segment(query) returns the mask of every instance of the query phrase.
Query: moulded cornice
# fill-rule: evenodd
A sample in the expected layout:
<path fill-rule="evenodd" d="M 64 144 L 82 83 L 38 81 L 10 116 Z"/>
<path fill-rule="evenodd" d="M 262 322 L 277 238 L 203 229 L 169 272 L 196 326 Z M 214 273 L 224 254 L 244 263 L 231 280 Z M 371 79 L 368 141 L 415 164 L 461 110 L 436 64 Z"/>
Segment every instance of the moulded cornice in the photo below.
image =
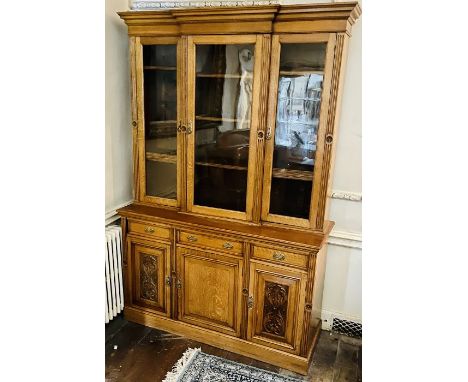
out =
<path fill-rule="evenodd" d="M 273 33 L 345 32 L 349 34 L 352 26 L 361 12 L 360 5 L 356 2 L 342 3 L 294 5 L 266 5 L 219 7 L 200 7 L 148 10 L 135 10 L 118 13 L 128 26 L 130 35 L 169 35 L 192 34 Z"/>

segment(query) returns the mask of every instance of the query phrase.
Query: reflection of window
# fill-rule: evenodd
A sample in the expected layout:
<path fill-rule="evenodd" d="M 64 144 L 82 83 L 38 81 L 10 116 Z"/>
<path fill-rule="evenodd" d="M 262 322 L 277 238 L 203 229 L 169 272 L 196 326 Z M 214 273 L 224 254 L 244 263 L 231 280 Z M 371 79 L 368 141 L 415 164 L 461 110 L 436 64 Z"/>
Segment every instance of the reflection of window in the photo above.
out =
<path fill-rule="evenodd" d="M 315 149 L 316 135 L 317 131 L 323 74 L 306 74 L 299 76 L 281 76 L 279 81 L 278 92 L 277 123 L 275 137 L 275 144 L 284 146 L 301 147 L 311 150 Z"/>

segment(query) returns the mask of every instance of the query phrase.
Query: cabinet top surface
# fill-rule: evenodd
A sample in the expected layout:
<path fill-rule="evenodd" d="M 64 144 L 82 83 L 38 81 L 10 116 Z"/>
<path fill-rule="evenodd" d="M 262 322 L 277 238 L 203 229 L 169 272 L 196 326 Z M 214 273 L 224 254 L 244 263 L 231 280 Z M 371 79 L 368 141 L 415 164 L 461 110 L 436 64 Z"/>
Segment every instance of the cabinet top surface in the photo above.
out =
<path fill-rule="evenodd" d="M 162 208 L 136 204 L 132 204 L 116 211 L 122 216 L 136 219 L 140 219 L 173 225 L 178 225 L 186 227 L 203 229 L 212 228 L 226 233 L 237 234 L 248 236 L 262 240 L 276 240 L 293 244 L 309 246 L 317 249 L 321 247 L 334 225 L 334 222 L 330 221 L 325 222 L 323 231 L 304 231 L 288 227 L 260 225 L 244 222 L 228 221 L 223 219 L 209 218 Z"/>

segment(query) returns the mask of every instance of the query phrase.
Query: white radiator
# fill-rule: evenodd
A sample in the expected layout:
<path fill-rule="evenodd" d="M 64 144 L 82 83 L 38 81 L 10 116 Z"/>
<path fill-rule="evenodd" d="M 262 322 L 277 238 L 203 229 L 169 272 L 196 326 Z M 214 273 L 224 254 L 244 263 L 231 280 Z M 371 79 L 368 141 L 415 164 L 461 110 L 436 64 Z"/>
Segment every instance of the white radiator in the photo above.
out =
<path fill-rule="evenodd" d="M 105 265 L 105 287 L 106 291 L 105 322 L 107 323 L 114 318 L 117 314 L 121 312 L 124 306 L 122 270 L 122 232 L 120 226 L 106 226 Z"/>

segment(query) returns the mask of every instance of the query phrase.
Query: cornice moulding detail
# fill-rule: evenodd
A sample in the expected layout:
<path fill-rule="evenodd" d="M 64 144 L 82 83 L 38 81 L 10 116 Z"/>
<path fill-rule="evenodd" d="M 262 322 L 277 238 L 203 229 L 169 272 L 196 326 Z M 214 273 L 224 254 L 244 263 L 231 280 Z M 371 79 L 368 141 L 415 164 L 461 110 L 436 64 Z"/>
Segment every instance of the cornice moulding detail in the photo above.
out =
<path fill-rule="evenodd" d="M 270 0 L 248 1 L 189 1 L 169 2 L 147 1 L 142 0 L 140 1 L 133 1 L 131 9 L 136 10 L 165 9 L 183 8 L 198 7 L 219 7 L 223 6 L 228 7 L 242 6 L 265 5 L 277 5 L 281 2 L 278 0 Z"/>
<path fill-rule="evenodd" d="M 116 211 L 117 210 L 126 206 L 132 203 L 133 201 L 134 200 L 130 200 L 116 206 L 116 207 L 105 212 L 105 225 L 108 226 L 106 225 L 110 224 L 120 218 Z"/>
<path fill-rule="evenodd" d="M 361 202 L 362 200 L 362 194 L 360 193 L 348 191 L 334 190 L 336 191 L 332 191 L 331 196 L 331 198 L 336 199 L 346 200 L 353 201 L 357 201 Z"/>
<path fill-rule="evenodd" d="M 362 249 L 362 234 L 354 232 L 346 231 L 332 231 L 329 236 L 328 240 L 328 244 L 345 247 L 350 248 Z"/>

